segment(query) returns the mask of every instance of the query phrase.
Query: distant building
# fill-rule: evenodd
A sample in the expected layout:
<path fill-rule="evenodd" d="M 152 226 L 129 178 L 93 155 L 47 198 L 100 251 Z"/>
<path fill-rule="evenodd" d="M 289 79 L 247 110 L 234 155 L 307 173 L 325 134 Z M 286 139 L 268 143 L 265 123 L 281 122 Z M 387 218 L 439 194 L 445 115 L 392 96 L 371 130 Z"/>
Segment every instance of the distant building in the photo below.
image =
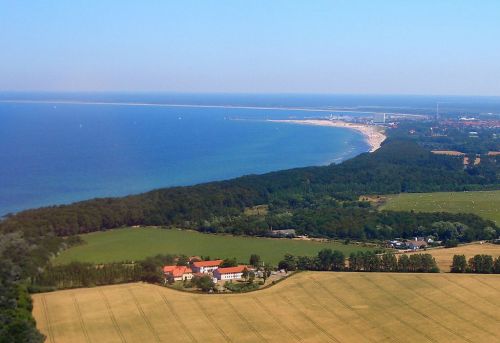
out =
<path fill-rule="evenodd" d="M 163 269 L 164 274 L 166 279 L 169 278 L 173 278 L 174 281 L 178 281 L 189 280 L 193 277 L 193 273 L 191 269 L 189 267 L 183 266 L 164 266 Z"/>
<path fill-rule="evenodd" d="M 391 248 L 398 249 L 403 249 L 407 246 L 401 241 L 399 240 L 392 240 L 387 242 L 387 246 Z"/>
<path fill-rule="evenodd" d="M 285 229 L 281 230 L 271 230 L 271 236 L 276 237 L 295 237 L 296 235 L 296 231 L 293 229 Z"/>
<path fill-rule="evenodd" d="M 373 123 L 380 123 L 385 124 L 386 122 L 386 117 L 387 119 L 386 113 L 374 113 L 373 118 Z"/>
<path fill-rule="evenodd" d="M 415 250 L 426 248 L 428 244 L 425 240 L 411 240 L 406 242 L 406 247 L 407 245 L 408 249 Z"/>
<path fill-rule="evenodd" d="M 212 260 L 210 261 L 196 261 L 192 263 L 192 268 L 195 273 L 205 273 L 214 272 L 222 264 L 223 260 Z"/>
<path fill-rule="evenodd" d="M 244 271 L 248 267 L 244 265 L 240 265 L 235 267 L 219 268 L 214 271 L 214 277 L 218 280 L 226 280 L 241 279 Z"/>

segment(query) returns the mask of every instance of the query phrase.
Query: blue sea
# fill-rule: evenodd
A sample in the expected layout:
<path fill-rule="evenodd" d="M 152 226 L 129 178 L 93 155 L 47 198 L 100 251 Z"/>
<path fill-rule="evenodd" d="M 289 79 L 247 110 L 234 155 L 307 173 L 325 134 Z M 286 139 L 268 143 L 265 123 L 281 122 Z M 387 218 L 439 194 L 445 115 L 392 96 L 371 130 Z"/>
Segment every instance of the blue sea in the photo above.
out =
<path fill-rule="evenodd" d="M 433 100 L 425 99 L 399 98 L 296 96 L 239 95 L 137 94 L 110 93 L 106 94 L 56 94 L 0 93 L 0 215 L 36 207 L 68 203 L 98 197 L 122 196 L 168 186 L 187 185 L 297 167 L 337 163 L 367 151 L 369 147 L 360 133 L 348 129 L 265 122 L 265 119 L 282 119 L 324 116 L 326 112 L 268 109 L 198 107 L 194 105 L 228 105 L 274 107 L 334 108 L 349 109 L 351 116 L 358 109 L 374 108 L 399 109 L 409 105 L 413 111 L 422 111 L 427 103 L 432 109 Z M 60 103 L 66 101 L 147 103 L 152 104 L 190 104 L 194 107 L 171 107 Z M 41 103 L 30 103 L 25 100 L 44 101 Z"/>

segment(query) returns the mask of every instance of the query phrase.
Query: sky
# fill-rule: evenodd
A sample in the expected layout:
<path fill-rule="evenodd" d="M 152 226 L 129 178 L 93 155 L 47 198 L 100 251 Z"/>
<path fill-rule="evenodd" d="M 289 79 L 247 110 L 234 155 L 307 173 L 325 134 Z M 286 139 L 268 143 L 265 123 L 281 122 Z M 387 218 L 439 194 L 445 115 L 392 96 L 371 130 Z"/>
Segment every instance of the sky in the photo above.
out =
<path fill-rule="evenodd" d="M 183 1 L 81 0 L 62 1 L 43 0 L 0 0 L 0 91 L 136 91 L 255 93 L 330 93 L 353 94 L 500 95 L 500 0 L 422 0 L 416 1 L 386 0 L 250 0 Z"/>

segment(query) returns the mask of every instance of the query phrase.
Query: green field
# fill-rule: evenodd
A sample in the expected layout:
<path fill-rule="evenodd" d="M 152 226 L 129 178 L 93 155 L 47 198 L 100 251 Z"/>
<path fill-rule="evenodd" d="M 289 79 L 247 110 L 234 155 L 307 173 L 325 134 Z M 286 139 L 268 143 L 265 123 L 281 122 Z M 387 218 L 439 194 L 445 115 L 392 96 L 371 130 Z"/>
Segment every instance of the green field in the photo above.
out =
<path fill-rule="evenodd" d="M 206 295 L 181 292 L 155 285 L 136 283 L 60 291 L 34 295 L 34 316 L 38 327 L 47 337 L 47 342 L 55 343 L 102 342 L 202 342 L 206 343 L 231 342 L 245 343 L 262 342 L 372 342 L 500 342 L 500 275 L 444 274 L 304 272 L 267 289 L 245 294 Z"/>
<path fill-rule="evenodd" d="M 429 193 L 405 193 L 397 195 L 390 195 L 386 196 L 386 202 L 379 208 L 389 210 L 412 210 L 422 212 L 433 212 L 474 213 L 486 219 L 494 220 L 497 225 L 500 225 L 500 191 L 479 191 L 477 192 L 451 192 Z"/>
<path fill-rule="evenodd" d="M 236 257 L 239 262 L 247 262 L 251 253 L 259 254 L 265 263 L 277 264 L 286 252 L 296 255 L 314 255 L 323 248 L 329 248 L 343 251 L 347 255 L 352 251 L 369 248 L 326 242 L 303 241 L 286 239 L 256 238 L 252 237 L 206 234 L 191 231 L 154 228 L 149 228 L 127 228 L 80 235 L 86 244 L 68 249 L 60 254 L 55 260 L 54 264 L 64 264 L 74 261 L 103 263 L 108 262 L 130 260 L 138 260 L 158 254 L 180 254 L 216 257 L 224 258 L 229 257 Z"/>

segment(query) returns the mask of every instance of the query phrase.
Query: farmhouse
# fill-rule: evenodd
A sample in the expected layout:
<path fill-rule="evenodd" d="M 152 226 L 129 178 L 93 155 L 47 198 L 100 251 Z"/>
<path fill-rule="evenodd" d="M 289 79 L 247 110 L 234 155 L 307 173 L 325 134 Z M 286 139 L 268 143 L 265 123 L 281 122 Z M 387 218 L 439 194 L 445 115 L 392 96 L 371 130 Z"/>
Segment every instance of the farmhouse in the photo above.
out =
<path fill-rule="evenodd" d="M 416 250 L 426 248 L 428 244 L 426 241 L 422 240 L 410 240 L 406 242 L 406 244 L 409 249 Z"/>
<path fill-rule="evenodd" d="M 164 266 L 163 270 L 166 278 L 173 278 L 174 281 L 178 281 L 189 280 L 193 277 L 193 274 L 191 269 L 185 266 Z"/>
<path fill-rule="evenodd" d="M 214 260 L 210 261 L 196 261 L 192 263 L 192 270 L 196 273 L 206 273 L 213 272 L 217 269 L 218 269 L 223 260 Z"/>
<path fill-rule="evenodd" d="M 224 280 L 241 279 L 244 271 L 248 267 L 244 265 L 240 265 L 235 267 L 218 268 L 218 269 L 214 271 L 214 275 L 217 280 Z"/>

